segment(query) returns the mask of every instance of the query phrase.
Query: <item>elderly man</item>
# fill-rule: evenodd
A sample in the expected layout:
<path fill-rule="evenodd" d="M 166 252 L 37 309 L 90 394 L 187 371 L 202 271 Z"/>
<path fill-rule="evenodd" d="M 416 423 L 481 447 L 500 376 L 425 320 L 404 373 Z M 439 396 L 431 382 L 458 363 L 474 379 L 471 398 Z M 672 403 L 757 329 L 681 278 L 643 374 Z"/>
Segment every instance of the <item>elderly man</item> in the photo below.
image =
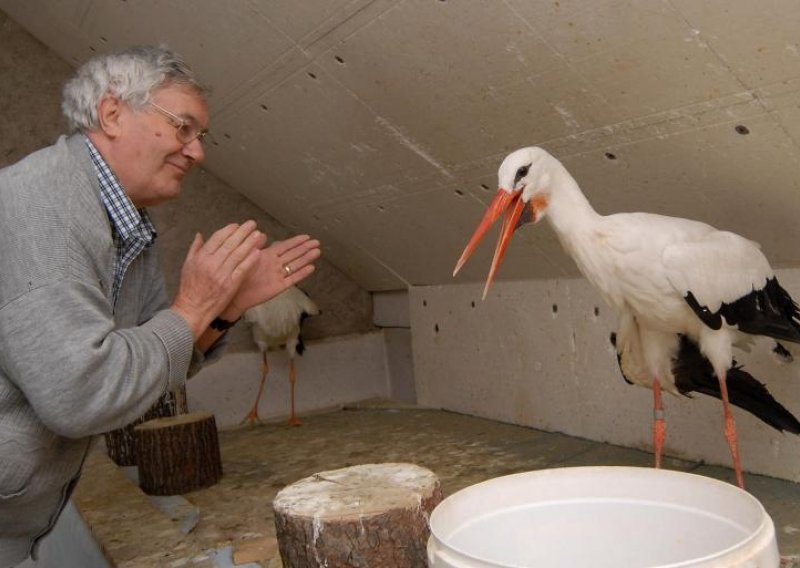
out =
<path fill-rule="evenodd" d="M 141 47 L 87 61 L 64 89 L 63 110 L 74 133 L 0 171 L 0 567 L 13 565 L 34 554 L 38 543 L 52 528 L 76 484 L 93 435 L 124 426 L 144 414 L 166 390 L 179 388 L 204 359 L 219 351 L 225 331 L 248 309 L 309 276 L 320 253 L 319 242 L 303 235 L 265 247 L 266 238 L 252 221 L 222 227 L 205 241 L 198 233 L 183 264 L 177 293 L 170 303 L 157 264 L 156 233 L 144 209 L 177 197 L 185 174 L 204 159 L 203 141 L 209 119 L 204 92 L 180 57 L 165 48 Z"/>

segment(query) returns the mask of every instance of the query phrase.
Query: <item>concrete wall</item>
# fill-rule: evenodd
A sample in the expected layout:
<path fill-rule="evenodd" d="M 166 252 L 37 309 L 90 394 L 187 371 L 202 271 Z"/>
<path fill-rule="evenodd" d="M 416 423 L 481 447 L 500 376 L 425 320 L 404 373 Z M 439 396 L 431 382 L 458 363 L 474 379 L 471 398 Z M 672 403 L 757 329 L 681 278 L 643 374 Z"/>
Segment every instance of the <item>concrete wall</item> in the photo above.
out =
<path fill-rule="evenodd" d="M 32 151 L 52 143 L 66 127 L 60 108 L 60 95 L 62 86 L 71 74 L 71 68 L 7 16 L 0 10 L 0 110 L 0 167 L 16 162 Z"/>
<path fill-rule="evenodd" d="M 380 330 L 365 334 L 356 334 L 324 340 L 310 341 L 303 356 L 295 359 L 297 377 L 296 384 L 296 411 L 300 414 L 335 408 L 348 403 L 364 400 L 389 397 L 390 388 L 384 344 L 386 339 Z M 260 357 L 256 352 L 228 354 L 216 363 L 206 367 L 186 384 L 189 408 L 194 411 L 204 410 L 213 411 L 218 428 L 236 427 L 254 404 L 260 380 Z M 289 416 L 290 404 L 288 373 L 288 358 L 285 350 L 268 353 L 269 372 L 264 392 L 259 405 L 259 416 L 266 421 L 283 420 Z"/>
<path fill-rule="evenodd" d="M 484 302 L 480 300 L 483 285 L 475 284 L 412 288 L 410 306 L 417 396 L 420 404 L 616 444 L 652 450 L 652 391 L 624 383 L 608 335 L 616 326 L 616 318 L 587 281 L 580 279 L 496 282 Z M 667 435 L 665 453 L 730 466 L 731 458 L 722 430 L 722 403 L 703 394 L 690 398 L 666 396 Z M 734 409 L 744 469 L 796 481 L 800 480 L 800 437 L 779 433 L 744 411 Z M 757 378 L 766 383 L 775 398 L 800 417 L 800 360 L 788 365 L 778 362 L 770 352 L 771 343 L 761 341 L 751 355 L 737 353 L 737 360 Z M 777 273 L 783 287 L 800 295 L 800 270 L 782 270 Z M 800 358 L 800 349 L 789 346 Z"/>
<path fill-rule="evenodd" d="M 396 401 L 411 403 L 417 402 L 413 365 L 412 342 L 412 333 L 410 320 L 409 295 L 405 289 L 401 291 L 379 292 L 373 293 L 374 307 L 374 322 L 377 327 L 381 328 L 384 334 L 384 344 L 389 384 L 389 398 Z"/>

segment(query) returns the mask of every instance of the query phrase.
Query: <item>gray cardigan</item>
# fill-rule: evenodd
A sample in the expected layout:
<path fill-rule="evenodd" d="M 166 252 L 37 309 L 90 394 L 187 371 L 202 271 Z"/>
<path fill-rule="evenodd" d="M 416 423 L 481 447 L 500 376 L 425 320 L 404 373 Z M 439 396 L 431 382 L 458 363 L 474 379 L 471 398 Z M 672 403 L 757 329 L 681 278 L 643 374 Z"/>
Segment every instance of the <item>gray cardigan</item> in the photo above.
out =
<path fill-rule="evenodd" d="M 37 540 L 49 532 L 74 487 L 93 436 L 123 426 L 142 416 L 163 392 L 183 385 L 193 354 L 193 338 L 185 320 L 170 310 L 154 246 L 142 253 L 128 268 L 114 314 L 110 304 L 112 265 L 115 253 L 109 220 L 99 197 L 99 187 L 82 135 L 72 135 L 0 171 L 0 568 L 22 561 L 34 550 Z"/>

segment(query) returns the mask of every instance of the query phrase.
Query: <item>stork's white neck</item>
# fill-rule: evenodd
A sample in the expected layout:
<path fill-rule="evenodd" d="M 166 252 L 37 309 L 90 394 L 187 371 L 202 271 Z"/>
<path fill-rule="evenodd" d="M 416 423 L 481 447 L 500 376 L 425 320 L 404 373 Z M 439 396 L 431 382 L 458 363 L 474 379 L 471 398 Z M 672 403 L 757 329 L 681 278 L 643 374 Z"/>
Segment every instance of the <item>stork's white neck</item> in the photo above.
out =
<path fill-rule="evenodd" d="M 574 179 L 561 164 L 557 162 L 557 167 L 552 167 L 550 171 L 551 180 L 549 201 L 547 209 L 547 218 L 567 254 L 572 258 L 583 275 L 598 288 L 607 301 L 612 305 L 617 305 L 612 283 L 605 281 L 602 273 L 605 260 L 603 247 L 598 247 L 598 229 L 603 217 L 594 210 Z"/>
<path fill-rule="evenodd" d="M 550 189 L 547 210 L 547 217 L 551 225 L 563 243 L 572 237 L 582 234 L 594 227 L 601 217 L 593 208 L 573 178 L 560 162 L 554 159 L 549 171 L 549 183 Z"/>

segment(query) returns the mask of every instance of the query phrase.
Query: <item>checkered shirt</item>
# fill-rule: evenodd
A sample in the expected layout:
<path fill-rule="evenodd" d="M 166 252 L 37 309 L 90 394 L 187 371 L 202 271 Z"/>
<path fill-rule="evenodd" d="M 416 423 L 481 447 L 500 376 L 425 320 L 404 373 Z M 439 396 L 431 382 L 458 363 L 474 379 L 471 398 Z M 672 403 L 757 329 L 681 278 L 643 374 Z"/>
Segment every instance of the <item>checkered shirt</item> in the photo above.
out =
<path fill-rule="evenodd" d="M 116 248 L 116 253 L 113 269 L 112 306 L 116 305 L 126 270 L 141 252 L 154 244 L 157 233 L 145 209 L 136 209 L 112 171 L 92 142 L 86 136 L 85 140 L 96 172 L 100 187 L 100 196 L 111 222 L 113 241 Z"/>

